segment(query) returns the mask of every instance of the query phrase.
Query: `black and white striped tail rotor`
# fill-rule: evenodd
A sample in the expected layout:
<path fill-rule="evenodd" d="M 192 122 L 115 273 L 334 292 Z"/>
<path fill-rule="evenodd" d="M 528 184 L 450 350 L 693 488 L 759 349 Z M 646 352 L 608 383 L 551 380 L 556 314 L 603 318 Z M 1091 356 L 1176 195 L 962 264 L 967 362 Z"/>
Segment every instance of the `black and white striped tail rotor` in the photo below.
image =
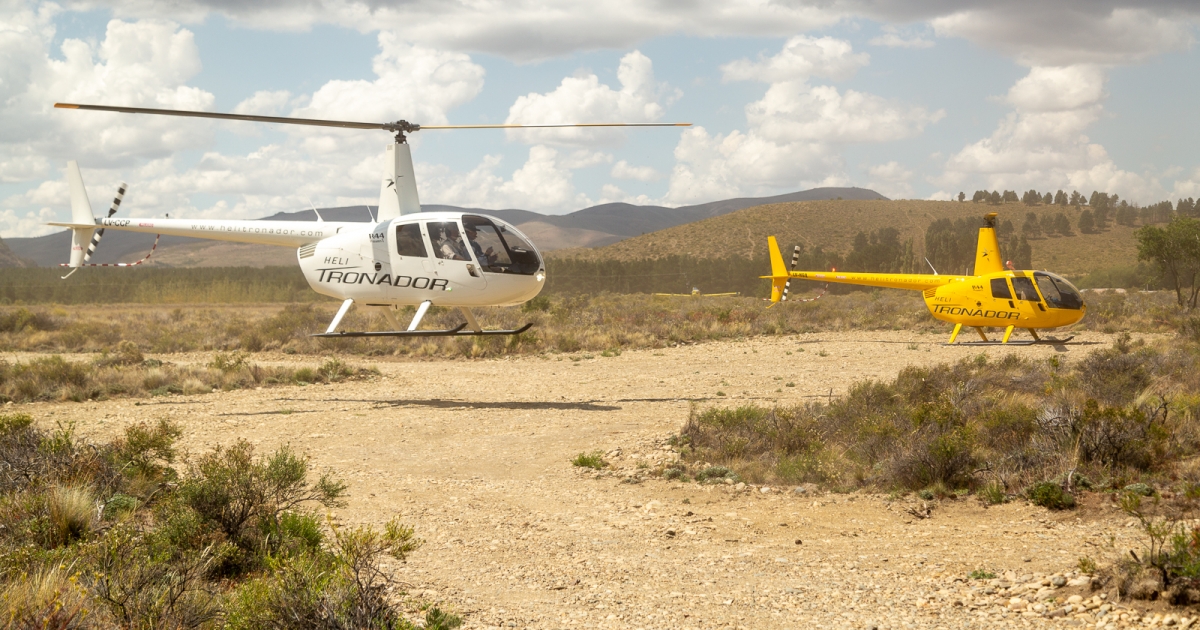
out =
<path fill-rule="evenodd" d="M 94 234 L 85 255 L 83 262 L 86 263 L 90 260 L 105 232 L 104 228 L 99 228 Z M 106 218 L 111 218 L 118 210 L 121 203 L 127 187 L 126 183 L 122 182 L 114 199 Z"/>
<path fill-rule="evenodd" d="M 801 251 L 801 245 L 796 245 L 794 249 L 793 254 L 789 268 L 789 272 L 794 271 L 798 263 L 798 261 Z M 785 284 L 782 295 L 781 301 L 787 301 L 791 282 L 791 278 L 789 277 Z"/>

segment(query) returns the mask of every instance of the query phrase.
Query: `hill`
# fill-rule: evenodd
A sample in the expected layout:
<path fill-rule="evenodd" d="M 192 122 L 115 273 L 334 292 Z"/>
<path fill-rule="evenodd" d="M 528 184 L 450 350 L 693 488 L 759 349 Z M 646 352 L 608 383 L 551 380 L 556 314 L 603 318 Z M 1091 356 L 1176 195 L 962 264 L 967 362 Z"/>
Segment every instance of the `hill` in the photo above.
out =
<path fill-rule="evenodd" d="M 992 205 L 946 201 L 890 200 L 827 200 L 770 204 L 749 208 L 696 222 L 630 238 L 602 248 L 561 250 L 550 254 L 550 258 L 600 262 L 645 260 L 676 256 L 706 259 L 763 258 L 766 254 L 766 238 L 774 234 L 786 251 L 799 242 L 809 250 L 820 247 L 827 251 L 849 252 L 856 234 L 892 226 L 901 232 L 901 241 L 911 239 L 917 255 L 923 255 L 925 230 L 935 219 L 978 219 L 988 212 L 999 212 L 999 221 L 1011 221 L 1019 229 L 1029 212 L 1040 215 L 1064 212 L 1073 226 L 1077 225 L 1079 211 L 1072 207 L 1025 206 L 1019 203 Z M 1111 225 L 1108 230 L 1095 234 L 1082 234 L 1075 230 L 1073 236 L 1031 239 L 1034 266 L 1069 275 L 1080 275 L 1096 270 L 1136 264 L 1135 228 Z"/>
<path fill-rule="evenodd" d="M 23 260 L 13 253 L 3 239 L 0 239 L 0 268 L 9 267 L 24 267 L 28 266 L 28 261 Z"/>
<path fill-rule="evenodd" d="M 773 197 L 731 199 L 677 208 L 611 203 L 590 207 L 565 215 L 546 215 L 519 209 L 492 210 L 440 205 L 422 205 L 423 211 L 471 211 L 492 215 L 514 224 L 531 238 L 542 251 L 571 248 L 604 246 L 631 237 L 763 204 L 821 199 L 886 199 L 874 191 L 858 188 L 817 188 Z M 187 267 L 226 266 L 247 266 L 258 267 L 293 264 L 295 253 L 290 249 L 177 237 L 162 237 L 152 259 L 158 264 Z M 9 243 L 17 256 L 33 261 L 40 266 L 54 266 L 64 261 L 70 246 L 70 232 L 64 231 L 40 237 L 10 239 Z M 143 257 L 154 242 L 154 236 L 111 230 L 106 232 L 93 263 L 129 262 Z M 375 209 L 367 205 L 319 209 L 320 216 L 327 221 L 371 221 Z M 263 220 L 317 220 L 313 210 L 272 214 Z"/>

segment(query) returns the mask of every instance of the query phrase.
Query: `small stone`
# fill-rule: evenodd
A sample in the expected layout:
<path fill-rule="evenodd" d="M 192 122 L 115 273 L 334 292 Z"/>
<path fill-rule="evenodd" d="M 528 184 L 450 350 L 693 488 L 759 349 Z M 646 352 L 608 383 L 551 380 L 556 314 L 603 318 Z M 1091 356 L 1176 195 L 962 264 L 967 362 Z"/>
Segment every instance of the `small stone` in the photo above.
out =
<path fill-rule="evenodd" d="M 746 489 L 746 484 L 743 482 L 738 482 L 734 487 L 735 490 L 740 492 Z"/>
<path fill-rule="evenodd" d="M 767 494 L 771 492 L 771 488 L 765 486 L 760 488 L 760 493 L 765 494 Z"/>
<path fill-rule="evenodd" d="M 1024 610 L 1027 604 L 1026 601 L 1018 597 L 1015 597 L 1010 599 L 1008 603 L 1008 607 L 1013 610 Z"/>
<path fill-rule="evenodd" d="M 1067 579 L 1062 576 L 1053 576 L 1050 580 L 1051 585 L 1056 588 L 1061 588 L 1067 584 Z"/>
<path fill-rule="evenodd" d="M 807 493 L 807 489 L 804 487 L 797 487 L 793 489 L 793 493 L 795 494 L 802 495 Z"/>
<path fill-rule="evenodd" d="M 1077 605 L 1083 602 L 1082 596 L 1078 595 L 1072 595 L 1066 600 L 1070 604 Z"/>

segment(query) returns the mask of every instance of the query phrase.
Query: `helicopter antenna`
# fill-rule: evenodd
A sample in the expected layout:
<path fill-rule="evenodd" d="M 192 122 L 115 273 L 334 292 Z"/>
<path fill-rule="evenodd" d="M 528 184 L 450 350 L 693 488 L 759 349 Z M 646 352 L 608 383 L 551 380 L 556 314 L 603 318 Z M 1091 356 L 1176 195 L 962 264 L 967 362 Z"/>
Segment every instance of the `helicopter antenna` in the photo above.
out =
<path fill-rule="evenodd" d="M 925 260 L 933 272 L 934 275 L 939 275 L 935 268 L 934 267 L 927 257 L 925 257 Z"/>
<path fill-rule="evenodd" d="M 364 205 L 365 209 L 367 210 L 368 214 L 371 219 L 372 223 L 376 223 L 377 221 L 374 214 L 373 214 L 369 205 Z"/>
<path fill-rule="evenodd" d="M 306 196 L 306 200 L 308 200 L 310 204 L 311 210 L 312 208 L 317 217 L 318 222 L 323 222 L 323 219 L 311 199 Z"/>

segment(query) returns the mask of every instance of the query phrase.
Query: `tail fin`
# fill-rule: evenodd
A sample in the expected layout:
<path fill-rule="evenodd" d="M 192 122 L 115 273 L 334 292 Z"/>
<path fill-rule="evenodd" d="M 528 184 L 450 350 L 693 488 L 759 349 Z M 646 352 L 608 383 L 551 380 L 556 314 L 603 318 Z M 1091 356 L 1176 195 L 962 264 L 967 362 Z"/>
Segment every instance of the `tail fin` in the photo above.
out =
<path fill-rule="evenodd" d="M 985 225 L 979 229 L 977 248 L 974 270 L 974 275 L 979 276 L 1002 271 L 1004 270 L 995 229 L 995 221 L 998 213 L 989 213 L 984 217 Z"/>
<path fill-rule="evenodd" d="M 763 278 L 770 278 L 772 281 L 771 303 L 775 303 L 779 302 L 783 294 L 784 288 L 790 276 L 781 254 L 776 238 L 770 235 L 768 239 L 771 267 L 771 276 L 760 276 Z"/>
<path fill-rule="evenodd" d="M 67 178 L 70 191 L 72 214 L 72 223 L 78 225 L 95 225 L 95 218 L 86 191 L 77 162 L 72 160 L 68 162 L 67 171 Z M 83 263 L 87 246 L 95 229 L 94 227 L 72 227 L 72 240 L 69 267 L 78 267 Z"/>

